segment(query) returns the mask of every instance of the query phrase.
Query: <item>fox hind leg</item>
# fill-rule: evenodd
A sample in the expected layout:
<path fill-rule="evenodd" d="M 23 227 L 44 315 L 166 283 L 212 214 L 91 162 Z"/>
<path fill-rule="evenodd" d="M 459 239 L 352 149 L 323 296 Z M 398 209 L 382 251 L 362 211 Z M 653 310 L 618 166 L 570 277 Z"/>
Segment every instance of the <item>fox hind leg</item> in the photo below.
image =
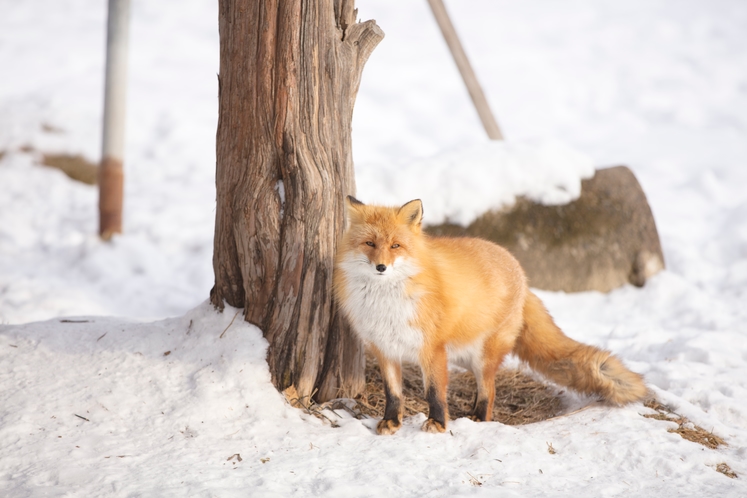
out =
<path fill-rule="evenodd" d="M 506 355 L 512 350 L 514 344 L 507 344 L 506 341 L 501 339 L 501 335 L 495 334 L 488 339 L 485 344 L 483 349 L 481 358 L 475 358 L 473 361 L 472 371 L 475 377 L 477 385 L 477 393 L 472 413 L 469 418 L 475 421 L 490 421 L 492 417 L 495 395 L 495 376 Z"/>
<path fill-rule="evenodd" d="M 487 366 L 487 365 L 479 371 L 473 372 L 477 383 L 477 393 L 471 414 L 469 418 L 475 421 L 491 421 L 495 395 L 495 377 L 498 367 L 493 365 Z"/>

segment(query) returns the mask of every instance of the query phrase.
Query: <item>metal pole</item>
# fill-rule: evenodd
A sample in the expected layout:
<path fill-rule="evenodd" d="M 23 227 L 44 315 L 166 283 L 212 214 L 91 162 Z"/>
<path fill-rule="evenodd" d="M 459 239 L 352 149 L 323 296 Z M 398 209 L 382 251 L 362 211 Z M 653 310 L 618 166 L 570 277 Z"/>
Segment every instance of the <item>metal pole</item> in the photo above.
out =
<path fill-rule="evenodd" d="M 487 134 L 491 140 L 503 140 L 503 136 L 477 78 L 461 43 L 442 0 L 428 0 L 429 4 L 466 86 Z"/>
<path fill-rule="evenodd" d="M 109 240 L 114 233 L 122 233 L 123 180 L 123 165 L 126 101 L 128 41 L 130 0 L 108 0 L 108 17 L 104 112 L 101 162 L 99 169 L 99 212 L 100 218 L 99 233 L 102 239 Z"/>

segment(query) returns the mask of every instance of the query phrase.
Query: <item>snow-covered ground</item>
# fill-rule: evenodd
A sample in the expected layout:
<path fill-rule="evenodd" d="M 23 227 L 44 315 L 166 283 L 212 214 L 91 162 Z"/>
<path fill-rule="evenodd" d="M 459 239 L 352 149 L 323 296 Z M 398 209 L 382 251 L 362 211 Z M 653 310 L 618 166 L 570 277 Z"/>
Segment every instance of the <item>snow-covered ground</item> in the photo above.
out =
<path fill-rule="evenodd" d="M 686 1 L 606 0 L 450 0 L 447 5 L 507 138 L 506 145 L 488 143 L 425 1 L 358 0 L 360 19 L 375 18 L 387 35 L 367 64 L 356 106 L 353 138 L 360 200 L 402 202 L 421 196 L 427 216 L 467 220 L 485 206 L 507 202 L 518 192 L 555 203 L 572 194 L 591 166 L 630 165 L 648 195 L 664 247 L 667 268 L 642 289 L 627 287 L 608 293 L 539 293 L 561 326 L 574 338 L 613 350 L 645 378 L 664 403 L 729 443 L 713 451 L 666 431 L 674 424 L 641 417 L 651 411 L 639 404 L 623 408 L 598 407 L 522 428 L 457 419 L 443 436 L 419 432 L 423 416 L 410 419 L 395 437 L 376 437 L 373 420 L 360 421 L 338 411 L 339 429 L 289 407 L 269 382 L 262 334 L 230 309 L 219 315 L 205 302 L 213 279 L 211 263 L 214 210 L 214 141 L 217 118 L 217 4 L 207 0 L 133 1 L 127 129 L 125 234 L 106 244 L 97 239 L 97 191 L 37 163 L 40 152 L 68 152 L 98 160 L 103 91 L 105 2 L 85 0 L 0 0 L 0 197 L 0 496 L 568 496 L 747 496 L 747 74 L 747 3 L 737 0 Z M 740 476 L 733 480 L 714 470 L 723 461 Z"/>

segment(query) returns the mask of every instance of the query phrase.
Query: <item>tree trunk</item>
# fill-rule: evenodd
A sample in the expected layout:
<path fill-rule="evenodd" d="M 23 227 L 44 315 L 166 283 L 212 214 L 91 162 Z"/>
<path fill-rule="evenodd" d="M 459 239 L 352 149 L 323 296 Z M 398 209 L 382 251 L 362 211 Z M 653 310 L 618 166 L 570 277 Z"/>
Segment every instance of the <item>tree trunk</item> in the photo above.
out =
<path fill-rule="evenodd" d="M 274 384 L 281 391 L 293 384 L 301 397 L 316 393 L 317 400 L 353 395 L 365 385 L 363 350 L 333 306 L 331 289 L 334 254 L 344 225 L 343 198 L 355 191 L 351 144 L 351 124 L 353 107 L 365 61 L 384 35 L 374 21 L 355 23 L 357 11 L 352 0 L 219 0 L 220 59 L 216 181 L 217 199 L 214 256 L 215 285 L 211 293 L 211 303 L 222 309 L 224 302 L 244 309 L 245 319 L 261 328 L 269 344 L 268 361 Z"/>

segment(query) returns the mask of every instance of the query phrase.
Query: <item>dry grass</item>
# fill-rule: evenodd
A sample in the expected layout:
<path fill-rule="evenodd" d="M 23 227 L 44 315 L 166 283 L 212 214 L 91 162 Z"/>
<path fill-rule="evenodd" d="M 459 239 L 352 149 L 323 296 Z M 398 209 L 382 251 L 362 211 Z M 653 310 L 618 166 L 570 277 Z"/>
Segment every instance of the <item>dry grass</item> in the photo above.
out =
<path fill-rule="evenodd" d="M 41 126 L 42 130 L 47 133 L 57 134 L 61 134 L 65 132 L 63 129 L 51 124 L 47 123 L 42 123 Z"/>
<path fill-rule="evenodd" d="M 719 463 L 715 468 L 716 471 L 721 473 L 725 475 L 730 478 L 734 479 L 738 477 L 738 475 L 725 463 Z"/>
<path fill-rule="evenodd" d="M 299 396 L 295 386 L 292 385 L 283 391 L 284 396 L 290 405 L 295 408 L 302 409 L 307 413 L 325 421 L 329 422 L 332 427 L 339 427 L 336 421 L 332 420 L 323 413 L 325 409 L 328 409 L 334 413 L 334 408 L 341 408 L 338 406 L 333 406 L 328 403 L 318 404 L 312 399 L 316 391 L 309 396 L 303 397 Z"/>
<path fill-rule="evenodd" d="M 57 154 L 41 154 L 41 163 L 42 165 L 59 169 L 69 177 L 77 181 L 91 185 L 97 184 L 98 169 L 97 165 L 89 161 L 81 155 Z M 19 147 L 17 151 L 37 156 L 38 152 L 33 146 L 27 144 Z M 4 154 L 6 151 L 0 151 L 0 160 Z M 44 130 L 51 132 L 52 128 L 48 129 Z"/>
<path fill-rule="evenodd" d="M 44 154 L 42 157 L 42 164 L 59 169 L 72 179 L 94 186 L 97 182 L 97 177 L 98 167 L 80 155 L 54 154 Z"/>
<path fill-rule="evenodd" d="M 722 438 L 694 424 L 684 417 L 674 412 L 668 407 L 657 400 L 653 399 L 645 402 L 644 405 L 658 412 L 654 414 L 644 414 L 643 417 L 677 423 L 678 427 L 668 429 L 668 432 L 679 434 L 682 438 L 702 445 L 711 449 L 715 449 L 722 445 L 726 446 L 727 444 Z"/>
<path fill-rule="evenodd" d="M 493 413 L 493 420 L 510 425 L 518 425 L 541 421 L 554 417 L 561 411 L 561 401 L 556 390 L 516 370 L 501 369 L 496 378 L 496 395 Z M 366 390 L 355 398 L 358 410 L 366 415 L 377 418 L 383 417 L 385 405 L 385 395 L 378 365 L 374 357 L 367 355 L 366 370 Z M 471 412 L 476 393 L 476 381 L 470 372 L 450 372 L 449 390 L 447 399 L 451 419 L 467 416 Z M 404 416 L 411 416 L 417 413 L 427 413 L 428 406 L 424 399 L 424 393 L 420 369 L 413 365 L 403 365 L 404 405 Z"/>

